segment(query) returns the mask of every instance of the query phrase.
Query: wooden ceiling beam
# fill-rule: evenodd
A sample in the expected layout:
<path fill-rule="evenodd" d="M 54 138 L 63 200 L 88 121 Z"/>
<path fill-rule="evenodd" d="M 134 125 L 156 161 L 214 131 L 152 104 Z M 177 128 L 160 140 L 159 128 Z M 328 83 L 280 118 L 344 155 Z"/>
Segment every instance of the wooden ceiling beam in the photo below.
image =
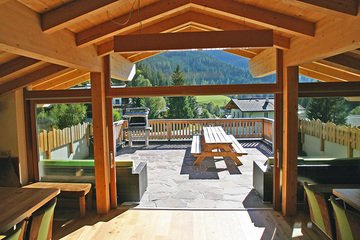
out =
<path fill-rule="evenodd" d="M 111 77 L 118 80 L 131 81 L 135 75 L 136 73 L 136 65 L 132 62 L 127 59 L 126 59 L 119 54 L 112 53 L 111 55 L 110 53 L 110 69 Z"/>
<path fill-rule="evenodd" d="M 55 65 L 54 63 L 43 68 L 28 74 L 24 76 L 14 80 L 6 82 L 0 85 L 0 95 L 6 92 L 20 88 L 26 87 L 28 85 L 36 81 L 44 79 L 44 80 L 53 78 L 55 76 L 60 73 L 63 73 L 69 71 L 69 69 L 63 66 Z"/>
<path fill-rule="evenodd" d="M 299 73 L 304 76 L 318 80 L 322 82 L 344 82 L 337 78 L 335 78 L 331 76 L 320 73 L 312 70 L 306 69 L 300 67 L 299 69 Z"/>
<path fill-rule="evenodd" d="M 245 30 L 243 31 L 231 31 L 183 32 L 172 33 L 152 34 L 118 36 L 114 36 L 114 52 L 126 53 L 129 52 L 154 52 L 166 50 L 178 50 L 199 49 L 222 48 L 260 48 L 273 47 L 273 34 L 272 30 Z"/>
<path fill-rule="evenodd" d="M 114 6 L 114 3 L 118 3 L 118 0 L 98 0 L 94 1 L 82 0 L 76 0 L 67 3 L 59 7 L 46 12 L 41 15 L 41 22 L 42 30 L 47 33 L 52 33 L 58 30 L 66 28 L 66 27 L 87 17 L 87 14 L 92 13 L 96 13 L 104 10 Z"/>
<path fill-rule="evenodd" d="M 276 49 L 274 48 L 270 48 L 264 50 L 258 54 L 249 61 L 249 70 L 252 76 L 256 78 L 261 77 L 275 73 L 276 69 Z"/>
<path fill-rule="evenodd" d="M 201 0 L 192 0 L 192 2 L 195 7 L 199 7 L 203 11 L 208 11 L 232 17 L 239 18 L 252 23 L 269 28 L 274 29 L 292 34 L 304 36 L 315 36 L 315 23 L 314 23 L 298 18 L 280 13 L 260 8 L 255 6 L 242 3 L 230 0 L 215 1 Z"/>
<path fill-rule="evenodd" d="M 332 11 L 339 12 L 344 14 L 356 16 L 358 13 L 358 0 L 295 0 L 299 2 L 305 3 L 309 6 L 310 5 L 319 7 L 327 9 Z"/>
<path fill-rule="evenodd" d="M 140 9 L 141 15 L 133 14 L 131 18 L 124 24 L 117 24 L 119 23 L 123 23 L 127 18 L 128 20 L 129 12 L 121 16 L 93 27 L 80 32 L 76 34 L 76 42 L 78 46 L 85 46 L 110 37 L 114 35 L 117 35 L 132 28 L 138 28 L 138 25 L 140 22 L 145 25 L 150 22 L 176 12 L 185 8 L 189 7 L 189 0 L 162 0 L 150 5 L 144 7 Z"/>
<path fill-rule="evenodd" d="M 62 30 L 52 34 L 44 34 L 40 26 L 38 14 L 17 1 L 9 1 L 0 6 L 0 50 L 1 50 L 28 57 L 49 62 L 54 64 L 66 66 L 72 68 L 82 69 L 92 71 L 101 71 L 101 60 L 97 55 L 96 49 L 93 45 L 85 48 L 78 48 L 75 43 L 75 39 L 72 33 L 66 30 Z"/>
<path fill-rule="evenodd" d="M 216 17 L 210 16 L 196 12 L 189 11 L 184 13 L 148 26 L 139 30 L 138 28 L 127 31 L 122 34 L 135 34 L 158 33 L 162 33 L 173 32 L 178 31 L 178 28 L 187 24 L 202 24 L 210 30 L 224 30 L 228 31 L 235 30 L 255 30 L 251 28 L 234 22 L 221 19 Z M 290 48 L 290 39 L 279 35 L 274 33 L 274 45 L 279 48 L 286 49 Z M 113 52 L 114 45 L 112 40 L 98 45 L 98 55 L 103 56 Z"/>
<path fill-rule="evenodd" d="M 31 67 L 42 62 L 39 60 L 21 56 L 12 60 L 1 65 L 0 66 L 0 79 L 3 77 L 7 76 L 14 73 Z"/>
<path fill-rule="evenodd" d="M 307 64 L 305 64 L 301 65 L 300 68 L 306 69 L 311 71 L 319 73 L 335 78 L 339 79 L 339 81 L 351 81 L 349 82 L 355 81 L 359 81 L 360 83 L 360 75 L 348 73 L 346 72 L 340 71 L 334 68 L 329 67 L 326 65 L 325 65 L 315 62 Z"/>
<path fill-rule="evenodd" d="M 132 29 L 128 31 L 126 31 L 126 34 L 140 34 L 157 33 L 170 32 L 185 24 L 188 24 L 190 15 L 189 13 L 183 13 L 172 18 L 161 21 L 141 29 L 135 28 L 137 29 Z M 99 56 L 103 56 L 112 53 L 114 49 L 114 44 L 113 40 L 111 40 L 106 42 L 99 45 L 98 44 L 97 51 Z"/>
<path fill-rule="evenodd" d="M 355 57 L 347 53 L 343 53 L 345 54 L 342 54 L 334 56 L 327 58 L 326 57 L 323 61 L 330 65 L 334 65 L 339 67 L 342 68 L 359 73 L 360 73 L 360 57 Z"/>
<path fill-rule="evenodd" d="M 125 58 L 132 62 L 135 63 L 151 57 L 159 54 L 163 52 L 144 52 L 146 53 L 141 53 L 131 54 Z"/>
<path fill-rule="evenodd" d="M 333 56 L 341 54 L 345 52 L 351 51 L 360 47 L 360 33 L 359 29 L 360 23 L 360 16 L 341 19 L 334 19 L 330 20 L 327 18 L 318 22 L 317 33 L 313 39 L 305 38 L 294 38 L 291 42 L 291 48 L 287 51 L 284 52 L 284 63 L 288 66 L 294 66 L 329 58 Z M 269 63 L 275 59 L 275 53 L 273 53 L 274 56 L 265 56 L 264 51 L 258 55 L 262 55 L 262 62 L 257 62 L 264 65 L 263 67 L 259 66 L 260 71 L 256 73 L 263 76 L 265 76 L 274 72 L 275 72 L 275 64 Z M 350 68 L 356 70 L 358 62 L 356 60 L 355 62 Z M 250 60 L 250 64 L 257 64 L 255 61 L 258 56 L 257 56 Z M 266 66 L 273 66 L 269 68 Z M 350 60 L 347 56 L 346 59 Z M 351 60 L 354 60 L 354 56 Z"/>
<path fill-rule="evenodd" d="M 45 81 L 43 80 L 38 81 L 31 85 L 31 89 L 34 90 L 42 90 L 51 89 L 52 86 L 59 84 L 78 77 L 87 73 L 89 72 L 81 70 L 75 69 L 73 70 L 69 70 L 69 71 L 59 75 L 55 76 L 52 78 Z"/>
<path fill-rule="evenodd" d="M 189 21 L 196 23 L 203 24 L 203 25 L 215 28 L 219 30 L 229 31 L 246 30 L 253 30 L 255 29 L 250 27 L 237 23 L 239 22 L 234 22 L 226 20 L 216 17 L 196 12 L 189 12 Z M 283 49 L 289 49 L 290 47 L 290 39 L 286 37 L 274 33 L 274 43 L 275 47 Z"/>
<path fill-rule="evenodd" d="M 48 89 L 49 90 L 59 90 L 68 89 L 72 87 L 82 83 L 90 80 L 90 73 L 87 73 L 83 75 L 73 79 L 71 79 L 62 83 L 57 84 Z"/>
<path fill-rule="evenodd" d="M 213 95 L 220 95 L 245 94 L 270 93 L 277 93 L 282 92 L 278 85 L 274 84 L 231 84 L 227 85 L 211 85 L 179 86 L 153 87 L 143 87 L 121 88 L 110 88 L 108 97 L 122 97 L 126 98 L 137 97 L 146 97 L 169 96 L 190 96 Z"/>
<path fill-rule="evenodd" d="M 241 49 L 230 49 L 226 50 L 223 51 L 239 56 L 247 58 L 252 58 L 256 56 L 256 53 L 255 53 Z"/>
<path fill-rule="evenodd" d="M 338 83 L 300 83 L 299 86 L 299 96 L 302 97 L 324 97 L 341 96 L 345 97 L 350 96 L 348 97 L 355 96 L 360 96 L 360 91 L 357 90 L 360 89 L 360 82 L 340 82 Z"/>

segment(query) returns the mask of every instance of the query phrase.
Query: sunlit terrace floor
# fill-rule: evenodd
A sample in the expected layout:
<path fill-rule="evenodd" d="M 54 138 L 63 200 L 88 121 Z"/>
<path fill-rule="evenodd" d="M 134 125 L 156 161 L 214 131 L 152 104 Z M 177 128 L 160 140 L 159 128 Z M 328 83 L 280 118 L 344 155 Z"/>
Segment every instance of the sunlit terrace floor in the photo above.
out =
<path fill-rule="evenodd" d="M 203 240 L 274 239 L 322 239 L 312 228 L 307 216 L 301 210 L 295 218 L 283 218 L 280 213 L 273 211 L 271 204 L 263 203 L 252 187 L 252 165 L 254 160 L 264 162 L 270 153 L 268 147 L 258 142 L 242 144 L 250 155 L 240 158 L 244 165 L 237 167 L 230 159 L 206 159 L 200 167 L 193 166 L 194 159 L 190 153 L 190 143 L 169 143 L 152 144 L 148 147 L 136 146 L 132 148 L 126 147 L 121 150 L 117 158 L 124 159 L 132 159 L 137 163 L 141 161 L 147 161 L 148 179 L 148 189 L 139 204 L 123 204 L 105 216 L 99 216 L 93 211 L 88 211 L 85 217 L 71 220 L 64 218 L 64 214 L 59 211 L 55 213 L 54 239 L 94 239 L 149 240 L 153 239 L 162 240 L 183 239 L 190 240 Z"/>
<path fill-rule="evenodd" d="M 142 161 L 147 162 L 148 178 L 148 188 L 137 208 L 225 208 L 229 209 L 258 208 L 267 208 L 272 206 L 269 204 L 264 204 L 253 189 L 252 176 L 253 161 L 265 162 L 272 151 L 266 145 L 260 142 L 250 142 L 242 143 L 248 153 L 249 154 L 240 158 L 244 165 L 237 167 L 230 158 L 221 159 L 206 158 L 200 166 L 194 166 L 193 163 L 195 159 L 190 152 L 190 143 L 166 143 L 152 144 L 148 147 L 144 147 L 140 145 L 131 148 L 127 147 L 120 150 L 117 159 L 130 159 L 134 160 L 136 164 Z"/>

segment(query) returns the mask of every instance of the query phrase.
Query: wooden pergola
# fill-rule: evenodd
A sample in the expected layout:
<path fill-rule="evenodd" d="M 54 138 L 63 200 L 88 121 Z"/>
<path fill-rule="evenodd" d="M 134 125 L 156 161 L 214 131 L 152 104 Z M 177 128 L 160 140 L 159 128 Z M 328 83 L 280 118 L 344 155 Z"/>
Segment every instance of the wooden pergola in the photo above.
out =
<path fill-rule="evenodd" d="M 112 97 L 169 96 L 256 93 L 274 93 L 276 106 L 275 114 L 276 122 L 274 177 L 274 208 L 289 216 L 296 213 L 297 157 L 297 104 L 299 96 L 346 96 L 355 97 L 360 95 L 360 21 L 358 0 L 256 0 L 144 0 L 140 1 L 132 0 L 55 0 L 49 1 L 27 0 L 0 0 L 0 99 L 7 94 L 14 94 L 15 103 L 17 131 L 4 136 L 16 134 L 18 149 L 14 154 L 20 157 L 25 180 L 37 181 L 38 176 L 34 128 L 34 103 L 50 102 L 92 101 L 93 111 L 94 143 L 97 207 L 98 213 L 107 213 L 111 207 L 116 207 L 116 191 L 112 137 Z M 168 50 L 203 49 L 220 49 L 249 59 L 251 72 L 254 77 L 262 77 L 277 72 L 277 82 L 273 84 L 134 88 L 110 88 L 110 78 L 129 80 L 133 76 L 136 62 Z M 65 90 L 91 78 L 91 90 Z M 318 79 L 321 83 L 298 84 L 299 74 Z"/>

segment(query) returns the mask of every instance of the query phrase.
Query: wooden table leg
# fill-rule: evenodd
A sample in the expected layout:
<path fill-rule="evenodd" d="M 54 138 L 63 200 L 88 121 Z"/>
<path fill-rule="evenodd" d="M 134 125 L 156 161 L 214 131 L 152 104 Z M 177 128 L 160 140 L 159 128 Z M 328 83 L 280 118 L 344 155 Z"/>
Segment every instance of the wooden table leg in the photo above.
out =
<path fill-rule="evenodd" d="M 80 208 L 80 215 L 81 217 L 85 216 L 86 211 L 86 207 L 85 194 L 84 196 L 80 196 L 79 200 Z"/>
<path fill-rule="evenodd" d="M 198 166 L 202 163 L 201 162 L 207 157 L 203 155 L 199 155 L 194 163 L 194 165 Z"/>
<path fill-rule="evenodd" d="M 87 198 L 88 202 L 87 205 L 88 210 L 91 210 L 92 208 L 92 199 L 93 201 L 92 194 L 92 190 L 90 189 L 89 193 L 87 194 Z"/>

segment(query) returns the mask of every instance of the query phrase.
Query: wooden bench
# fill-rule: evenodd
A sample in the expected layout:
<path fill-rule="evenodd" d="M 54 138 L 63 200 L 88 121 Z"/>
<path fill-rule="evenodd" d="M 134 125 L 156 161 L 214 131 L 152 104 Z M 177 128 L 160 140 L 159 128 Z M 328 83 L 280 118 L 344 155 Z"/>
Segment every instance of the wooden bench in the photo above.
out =
<path fill-rule="evenodd" d="M 200 154 L 201 154 L 201 141 L 200 136 L 193 136 L 192 140 L 191 153 L 192 155 L 196 156 Z"/>
<path fill-rule="evenodd" d="M 88 199 L 90 208 L 91 206 L 92 197 L 91 194 L 91 184 L 89 183 L 68 183 L 46 182 L 35 182 L 37 183 L 30 184 L 26 186 L 23 187 L 28 188 L 44 188 L 59 189 L 60 193 L 59 197 L 71 197 L 76 196 L 74 197 L 79 197 L 80 212 L 80 216 L 85 216 L 86 208 L 86 203 L 85 198 L 88 193 L 89 193 Z"/>
<path fill-rule="evenodd" d="M 231 145 L 235 152 L 240 155 L 247 155 L 248 153 L 246 151 L 236 139 L 233 135 L 228 135 L 232 141 L 232 144 Z"/>

